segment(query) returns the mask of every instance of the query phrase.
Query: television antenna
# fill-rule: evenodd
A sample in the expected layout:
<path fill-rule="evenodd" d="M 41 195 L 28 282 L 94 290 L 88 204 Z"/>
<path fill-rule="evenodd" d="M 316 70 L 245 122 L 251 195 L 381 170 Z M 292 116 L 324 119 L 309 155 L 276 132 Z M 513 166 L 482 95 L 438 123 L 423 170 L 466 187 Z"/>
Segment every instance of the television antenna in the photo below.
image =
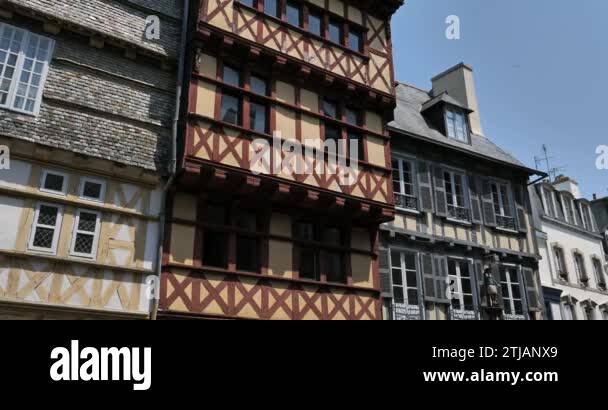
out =
<path fill-rule="evenodd" d="M 546 144 L 543 144 L 542 147 L 543 152 L 543 156 L 539 157 L 535 156 L 534 158 L 536 169 L 540 169 L 544 162 L 547 174 L 549 174 L 551 181 L 555 180 L 558 174 L 564 172 L 567 168 L 567 166 L 563 166 L 551 167 L 551 160 L 555 158 L 549 155 L 549 150 Z"/>

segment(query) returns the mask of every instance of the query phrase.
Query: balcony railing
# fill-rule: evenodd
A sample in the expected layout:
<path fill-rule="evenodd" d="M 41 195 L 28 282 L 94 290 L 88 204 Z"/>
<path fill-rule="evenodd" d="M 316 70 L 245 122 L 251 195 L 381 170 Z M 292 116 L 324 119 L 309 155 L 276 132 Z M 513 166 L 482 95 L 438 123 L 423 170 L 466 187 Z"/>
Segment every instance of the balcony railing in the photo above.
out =
<path fill-rule="evenodd" d="M 448 205 L 448 213 L 451 218 L 464 221 L 470 221 L 470 211 L 468 208 L 452 205 Z"/>
<path fill-rule="evenodd" d="M 396 193 L 394 194 L 395 200 L 395 207 L 399 208 L 411 210 L 418 210 L 418 202 L 417 198 L 413 196 Z"/>
<path fill-rule="evenodd" d="M 497 226 L 501 228 L 512 230 L 517 230 L 517 226 L 515 218 L 506 216 L 497 215 L 496 218 Z"/>
<path fill-rule="evenodd" d="M 391 320 L 396 320 L 400 321 L 407 320 L 422 320 L 422 313 L 419 306 L 408 305 L 404 304 L 396 303 L 391 303 Z"/>

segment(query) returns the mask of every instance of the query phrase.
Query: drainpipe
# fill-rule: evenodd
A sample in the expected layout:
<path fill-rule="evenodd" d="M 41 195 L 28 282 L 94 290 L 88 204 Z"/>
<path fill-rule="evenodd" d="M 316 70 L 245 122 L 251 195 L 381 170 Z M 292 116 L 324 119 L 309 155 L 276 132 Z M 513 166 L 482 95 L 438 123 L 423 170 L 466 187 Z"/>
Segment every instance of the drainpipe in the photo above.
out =
<path fill-rule="evenodd" d="M 157 263 L 155 271 L 156 283 L 160 284 L 162 270 L 163 248 L 165 233 L 166 211 L 166 205 L 168 193 L 175 179 L 177 164 L 177 137 L 179 129 L 179 123 L 181 107 L 181 102 L 183 87 L 187 38 L 188 21 L 190 0 L 184 0 L 184 5 L 182 17 L 182 27 L 179 54 L 178 75 L 175 94 L 175 105 L 174 116 L 172 125 L 170 161 L 169 164 L 169 175 L 161 194 L 161 205 L 159 217 L 159 231 L 157 249 Z M 159 304 L 159 289 L 155 289 L 155 298 L 151 301 L 150 316 L 150 320 L 156 320 Z"/>

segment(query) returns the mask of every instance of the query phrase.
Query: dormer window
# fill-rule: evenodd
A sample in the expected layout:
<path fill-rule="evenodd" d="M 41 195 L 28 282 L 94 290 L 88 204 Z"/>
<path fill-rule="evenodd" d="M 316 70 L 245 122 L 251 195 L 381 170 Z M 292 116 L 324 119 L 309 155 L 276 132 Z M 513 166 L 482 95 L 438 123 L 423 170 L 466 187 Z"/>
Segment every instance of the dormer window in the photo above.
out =
<path fill-rule="evenodd" d="M 465 114 L 462 110 L 450 107 L 451 108 L 446 108 L 446 133 L 449 138 L 459 141 L 464 142 L 468 142 L 468 129 Z"/>

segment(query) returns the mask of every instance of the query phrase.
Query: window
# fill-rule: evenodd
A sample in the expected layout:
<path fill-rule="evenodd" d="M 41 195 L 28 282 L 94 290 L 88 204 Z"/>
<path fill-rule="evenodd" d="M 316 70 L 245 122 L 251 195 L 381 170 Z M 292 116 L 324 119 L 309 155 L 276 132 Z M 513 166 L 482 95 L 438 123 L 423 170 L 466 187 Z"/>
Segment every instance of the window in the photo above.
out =
<path fill-rule="evenodd" d="M 580 283 L 585 284 L 585 286 L 588 282 L 588 277 L 585 266 L 583 257 L 580 253 L 576 252 L 574 254 L 574 258 L 575 270 Z"/>
<path fill-rule="evenodd" d="M 329 24 L 329 40 L 337 44 L 342 44 L 342 24 L 332 19 L 330 19 Z"/>
<path fill-rule="evenodd" d="M 250 104 L 250 126 L 252 130 L 262 133 L 268 133 L 267 124 L 267 107 L 264 105 L 252 102 Z"/>
<path fill-rule="evenodd" d="M 558 276 L 567 282 L 569 280 L 568 273 L 565 262 L 564 253 L 562 249 L 558 246 L 554 246 L 553 249 L 554 256 L 556 269 Z"/>
<path fill-rule="evenodd" d="M 256 272 L 260 272 L 260 243 L 256 234 L 257 230 L 257 215 L 251 211 L 239 210 L 236 215 L 235 222 L 239 232 L 237 235 L 237 270 L 241 271 Z"/>
<path fill-rule="evenodd" d="M 268 94 L 268 90 L 267 81 L 264 79 L 258 76 L 253 75 L 251 76 L 250 85 L 251 92 L 261 95 L 265 96 Z"/>
<path fill-rule="evenodd" d="M 392 274 L 393 293 L 395 303 L 415 306 L 419 306 L 418 280 L 416 266 L 416 254 L 412 252 L 400 252 L 393 250 L 391 252 Z"/>
<path fill-rule="evenodd" d="M 606 283 L 603 272 L 601 261 L 596 257 L 592 258 L 592 263 L 597 284 L 599 289 L 606 289 Z"/>
<path fill-rule="evenodd" d="M 517 268 L 513 267 L 500 267 L 500 277 L 502 294 L 504 302 L 504 312 L 508 317 L 519 316 L 523 315 L 522 295 L 521 294 L 520 284 L 518 278 Z"/>
<path fill-rule="evenodd" d="M 70 250 L 70 255 L 89 258 L 95 258 L 96 256 L 100 225 L 100 215 L 98 212 L 86 210 L 78 210 L 73 231 L 72 244 Z"/>
<path fill-rule="evenodd" d="M 555 204 L 552 190 L 546 187 L 542 188 L 544 202 L 543 200 L 543 202 L 546 214 L 552 217 L 556 217 L 555 210 Z"/>
<path fill-rule="evenodd" d="M 299 278 L 305 279 L 338 283 L 346 283 L 345 264 L 344 262 L 346 255 L 341 249 L 344 244 L 344 237 L 343 232 L 340 228 L 334 227 L 322 227 L 310 221 L 299 221 L 294 226 L 294 236 L 299 242 L 297 246 L 299 254 Z"/>
<path fill-rule="evenodd" d="M 202 264 L 205 266 L 227 269 L 227 265 L 228 239 L 226 231 L 222 228 L 227 224 L 227 216 L 225 208 L 220 205 L 208 204 L 205 208 L 203 221 L 206 225 L 203 234 L 203 247 Z"/>
<path fill-rule="evenodd" d="M 240 74 L 238 70 L 227 65 L 223 65 L 223 82 L 227 84 L 231 85 L 235 87 L 240 87 L 241 85 Z"/>
<path fill-rule="evenodd" d="M 468 130 L 465 115 L 462 111 L 450 108 L 446 110 L 446 128 L 448 137 L 462 142 L 468 142 Z"/>
<path fill-rule="evenodd" d="M 279 0 L 265 0 L 264 3 L 264 12 L 269 15 L 277 18 L 281 18 L 280 10 L 279 5 Z"/>
<path fill-rule="evenodd" d="M 29 249 L 36 251 L 55 253 L 59 236 L 62 218 L 62 207 L 57 205 L 45 203 L 39 203 L 35 212 L 34 221 L 28 245 Z"/>
<path fill-rule="evenodd" d="M 100 202 L 104 202 L 105 192 L 105 182 L 97 179 L 89 178 L 82 178 L 80 186 L 79 193 L 80 198 L 93 201 Z"/>
<path fill-rule="evenodd" d="M 328 100 L 324 99 L 323 102 L 323 111 L 324 115 L 332 118 L 337 119 L 338 117 L 338 112 L 337 105 L 334 103 Z"/>
<path fill-rule="evenodd" d="M 414 165 L 413 161 L 399 158 L 394 158 L 392 162 L 393 174 L 393 188 L 395 199 L 395 205 L 399 208 L 416 210 L 418 207 L 415 183 L 414 180 Z"/>
<path fill-rule="evenodd" d="M 253 8 L 257 7 L 256 0 L 240 0 L 241 3 L 250 7 L 254 7 Z"/>
<path fill-rule="evenodd" d="M 319 36 L 324 37 L 323 32 L 323 17 L 320 13 L 311 10 L 309 13 L 308 28 L 311 33 Z"/>
<path fill-rule="evenodd" d="M 0 22 L 0 107 L 30 114 L 37 115 L 41 104 L 43 90 L 54 45 L 52 40 Z"/>
<path fill-rule="evenodd" d="M 454 259 L 448 258 L 448 268 L 449 282 L 452 290 L 451 309 L 451 319 L 457 319 L 472 320 L 476 319 L 471 272 L 471 266 L 468 260 Z"/>
<path fill-rule="evenodd" d="M 326 149 L 330 154 L 336 155 L 339 151 L 339 142 L 341 139 L 340 130 L 336 127 L 328 125 L 325 125 L 325 131 L 324 140 L 326 144 Z M 329 141 L 333 141 L 333 144 L 329 143 Z"/>
<path fill-rule="evenodd" d="M 563 305 L 564 315 L 564 320 L 570 320 L 568 321 L 575 320 L 574 310 L 574 306 L 572 304 L 568 303 L 564 303 Z"/>
<path fill-rule="evenodd" d="M 363 48 L 363 36 L 358 30 L 351 28 L 350 27 L 349 34 L 349 47 L 352 51 L 359 52 L 359 53 L 363 51 L 362 46 Z"/>
<path fill-rule="evenodd" d="M 564 204 L 567 221 L 571 224 L 576 224 L 576 220 L 575 213 L 572 200 L 568 197 L 563 197 L 563 202 Z"/>
<path fill-rule="evenodd" d="M 450 171 L 444 171 L 444 177 L 446 193 L 446 197 L 448 206 L 448 213 L 451 218 L 467 221 L 470 220 L 470 213 L 467 207 L 464 194 L 465 190 L 464 179 L 465 181 L 464 175 L 462 174 Z"/>
<path fill-rule="evenodd" d="M 300 27 L 302 24 L 301 13 L 301 9 L 298 3 L 292 1 L 288 1 L 286 5 L 286 11 L 287 21 L 292 25 Z"/>
<path fill-rule="evenodd" d="M 592 222 L 592 217 L 590 208 L 588 204 L 584 203 L 580 203 L 580 210 L 581 216 L 582 214 L 581 220 L 585 229 L 590 230 L 588 231 L 593 231 L 595 230 Z"/>
<path fill-rule="evenodd" d="M 352 131 L 348 131 L 349 151 L 350 159 L 355 159 L 362 162 L 365 158 L 364 138 L 358 133 Z M 353 109 L 346 107 L 345 112 L 346 122 L 351 125 L 359 126 L 359 115 L 357 111 Z M 356 156 L 353 151 L 355 148 L 352 147 L 356 147 Z"/>
<path fill-rule="evenodd" d="M 506 229 L 517 230 L 516 220 L 514 219 L 511 203 L 510 189 L 507 184 L 492 182 L 492 191 L 494 207 L 494 211 L 496 216 L 497 226 Z"/>
<path fill-rule="evenodd" d="M 41 191 L 54 194 L 65 195 L 67 190 L 67 181 L 68 177 L 67 174 L 54 171 L 44 170 L 43 173 L 41 183 Z"/>
<path fill-rule="evenodd" d="M 595 315 L 593 305 L 592 307 L 591 303 L 585 303 L 583 304 L 583 308 L 585 315 L 585 320 L 589 320 L 590 321 L 595 319 Z"/>

